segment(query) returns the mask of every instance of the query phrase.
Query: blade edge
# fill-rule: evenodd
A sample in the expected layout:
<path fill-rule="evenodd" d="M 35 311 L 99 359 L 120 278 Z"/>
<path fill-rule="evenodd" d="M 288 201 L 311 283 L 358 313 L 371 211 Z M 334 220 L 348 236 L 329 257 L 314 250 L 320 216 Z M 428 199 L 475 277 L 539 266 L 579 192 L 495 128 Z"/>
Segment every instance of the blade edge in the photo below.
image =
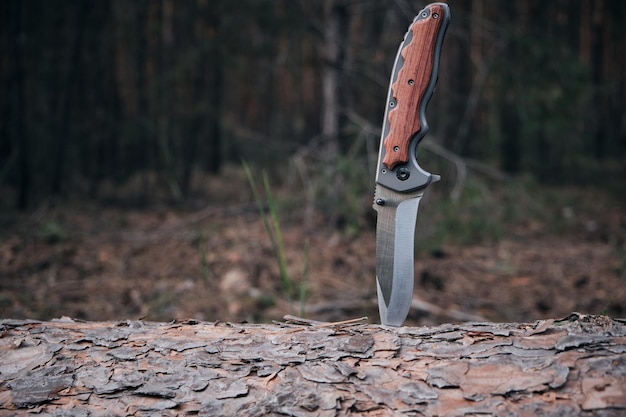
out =
<path fill-rule="evenodd" d="M 409 312 L 413 294 L 414 274 L 414 247 L 415 229 L 420 201 L 423 195 L 423 190 L 415 193 L 401 194 L 378 185 L 376 186 L 375 201 L 384 200 L 382 205 L 375 203 L 374 207 L 378 213 L 377 225 L 376 250 L 376 276 L 380 318 L 383 325 L 394 326 L 401 326 Z"/>

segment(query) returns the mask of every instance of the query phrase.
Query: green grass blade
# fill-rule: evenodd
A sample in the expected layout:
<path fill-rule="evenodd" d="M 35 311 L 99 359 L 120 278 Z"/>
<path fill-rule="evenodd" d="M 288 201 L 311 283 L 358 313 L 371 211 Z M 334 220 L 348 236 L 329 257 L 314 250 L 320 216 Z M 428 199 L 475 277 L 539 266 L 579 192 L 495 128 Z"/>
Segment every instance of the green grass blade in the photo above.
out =
<path fill-rule="evenodd" d="M 309 263 L 309 241 L 307 238 L 305 242 L 304 263 L 303 270 L 301 275 L 299 292 L 300 300 L 300 317 L 305 317 L 305 312 L 307 284 L 308 273 Z"/>
<path fill-rule="evenodd" d="M 252 189 L 254 198 L 259 209 L 265 229 L 268 234 L 274 255 L 276 259 L 282 284 L 285 291 L 289 299 L 291 299 L 292 293 L 292 285 L 287 272 L 287 261 L 282 236 L 276 205 L 271 190 L 266 172 L 263 172 L 263 181 L 268 205 L 269 213 L 265 210 L 263 202 L 255 182 L 250 168 L 246 162 L 242 161 L 243 167 Z"/>
<path fill-rule="evenodd" d="M 262 200 L 250 169 L 248 165 L 245 161 L 242 161 L 243 167 L 247 177 L 252 189 L 254 198 L 257 205 L 259 209 L 265 229 L 269 236 L 272 246 L 274 252 L 276 252 L 276 244 L 273 231 L 269 223 L 267 215 Z"/>
<path fill-rule="evenodd" d="M 265 190 L 269 208 L 270 215 L 272 220 L 274 236 L 276 241 L 275 248 L 275 254 L 277 258 L 280 275 L 285 291 L 291 296 L 292 292 L 292 285 L 287 272 L 287 261 L 277 210 L 275 202 L 272 195 L 267 173 L 263 171 L 263 178 Z"/>

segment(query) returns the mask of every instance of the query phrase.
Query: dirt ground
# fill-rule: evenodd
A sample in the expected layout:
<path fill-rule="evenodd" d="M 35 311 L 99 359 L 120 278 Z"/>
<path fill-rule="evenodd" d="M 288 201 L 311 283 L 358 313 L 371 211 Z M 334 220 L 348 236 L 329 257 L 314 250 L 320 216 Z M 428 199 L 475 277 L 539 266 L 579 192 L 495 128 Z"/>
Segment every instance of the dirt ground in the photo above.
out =
<path fill-rule="evenodd" d="M 0 318 L 49 319 L 64 316 L 88 320 L 146 319 L 160 321 L 187 318 L 214 321 L 268 322 L 292 314 L 323 321 L 339 321 L 368 315 L 370 322 L 378 323 L 375 287 L 375 243 L 374 226 L 355 235 L 339 232 L 321 224 L 308 234 L 297 220 L 282 223 L 291 289 L 280 280 L 276 259 L 256 206 L 249 204 L 181 210 L 164 207 L 137 209 L 67 204 L 59 207 L 44 206 L 35 212 L 3 219 L 0 235 Z M 466 320 L 529 321 L 550 317 L 562 317 L 573 311 L 626 317 L 626 299 L 624 242 L 588 235 L 560 237 L 540 233 L 530 237 L 506 236 L 496 242 L 470 246 L 452 246 L 417 252 L 414 304 L 406 325 L 426 325 Z M 616 211 L 605 228 L 626 228 L 624 213 Z"/>

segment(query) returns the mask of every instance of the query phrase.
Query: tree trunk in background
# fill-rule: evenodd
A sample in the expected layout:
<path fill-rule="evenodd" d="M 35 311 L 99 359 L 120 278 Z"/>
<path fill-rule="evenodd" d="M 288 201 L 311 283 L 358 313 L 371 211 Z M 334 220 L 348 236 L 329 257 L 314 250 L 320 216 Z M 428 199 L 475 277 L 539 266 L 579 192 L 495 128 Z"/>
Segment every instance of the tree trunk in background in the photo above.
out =
<path fill-rule="evenodd" d="M 353 108 L 352 80 L 353 68 L 353 50 L 352 45 L 356 44 L 356 37 L 359 35 L 353 33 L 353 20 L 351 9 L 347 7 L 346 3 L 342 2 L 336 9 L 337 18 L 339 25 L 339 43 L 338 70 L 339 70 L 338 77 L 339 83 L 337 92 L 339 105 L 338 125 L 339 145 L 341 154 L 346 154 L 352 146 L 353 136 L 344 130 L 348 122 L 348 114 Z M 354 8 L 358 7 L 355 4 Z"/>
<path fill-rule="evenodd" d="M 60 113 L 58 121 L 57 132 L 55 136 L 56 144 L 54 151 L 54 167 L 51 187 L 53 195 L 57 196 L 61 194 L 66 175 L 66 170 L 68 147 L 74 140 L 76 120 L 73 120 L 73 104 L 76 99 L 77 87 L 81 85 L 82 74 L 80 70 L 80 62 L 88 4 L 84 1 L 79 3 L 78 9 L 74 13 L 74 24 L 68 25 L 69 39 L 69 44 L 65 47 L 70 48 L 69 59 L 70 61 L 66 72 L 60 74 L 63 78 L 63 87 L 59 93 L 63 95 L 60 101 Z"/>
<path fill-rule="evenodd" d="M 610 21 L 604 21 L 604 1 L 598 0 L 591 3 L 591 15 L 586 18 L 590 20 L 591 30 L 591 66 L 592 80 L 596 88 L 592 103 L 595 111 L 608 117 L 611 112 L 607 101 L 602 93 L 602 82 L 606 68 L 604 60 L 605 54 L 604 48 L 609 46 L 613 41 L 611 37 L 604 39 L 607 32 L 606 25 L 610 25 Z M 601 122 L 596 125 L 592 136 L 594 139 L 594 153 L 597 159 L 603 159 L 606 153 L 606 123 Z"/>
<path fill-rule="evenodd" d="M 210 101 L 210 114 L 207 115 L 209 120 L 209 137 L 204 139 L 209 141 L 210 146 L 208 150 L 208 164 L 209 172 L 216 174 L 220 172 L 222 164 L 222 145 L 221 124 L 222 94 L 223 70 L 224 66 L 223 62 L 221 42 L 220 20 L 221 0 L 213 0 L 208 12 L 209 38 L 209 58 L 210 66 L 205 70 L 211 73 L 208 78 L 210 85 L 210 95 L 204 98 Z"/>
<path fill-rule="evenodd" d="M 522 129 L 520 117 L 520 110 L 521 104 L 519 75 L 516 70 L 503 76 L 504 91 L 499 108 L 499 121 L 500 131 L 502 136 L 499 156 L 501 169 L 510 174 L 515 174 L 519 172 L 521 168 L 521 157 L 520 130 Z M 522 21 L 529 15 L 521 9 L 520 5 L 513 2 L 508 2 L 503 8 L 508 20 L 512 20 L 518 15 Z M 517 44 L 513 42 L 506 42 L 499 50 L 500 53 L 511 56 L 515 56 Z"/>
<path fill-rule="evenodd" d="M 520 171 L 521 163 L 520 157 L 521 153 L 520 144 L 520 136 L 519 131 L 521 127 L 518 111 L 513 92 L 509 92 L 504 98 L 500 112 L 500 124 L 503 128 L 502 131 L 504 132 L 501 144 L 500 153 L 501 167 L 503 171 L 509 174 L 515 174 Z"/>
<path fill-rule="evenodd" d="M 174 107 L 176 102 L 173 88 L 168 76 L 173 65 L 171 56 L 174 42 L 173 23 L 173 10 L 175 6 L 171 0 L 159 0 L 157 9 L 154 13 L 155 17 L 149 20 L 155 20 L 152 32 L 156 40 L 156 62 L 157 66 L 152 78 L 154 83 L 153 87 L 155 104 L 152 118 L 156 134 L 159 159 L 160 173 L 167 183 L 171 197 L 176 201 L 182 200 L 182 194 L 180 180 L 177 170 L 177 162 L 181 161 L 177 157 L 172 138 L 172 124 Z"/>
<path fill-rule="evenodd" d="M 341 45 L 340 31 L 341 17 L 337 0 L 324 0 L 323 7 L 323 33 L 322 54 L 323 58 L 322 81 L 321 126 L 321 131 L 324 141 L 324 159 L 331 163 L 337 159 L 339 148 L 339 122 L 340 110 L 339 60 Z"/>
<path fill-rule="evenodd" d="M 198 61 L 198 68 L 192 72 L 193 76 L 191 82 L 193 90 L 191 93 L 192 107 L 193 110 L 188 117 L 183 117 L 181 123 L 183 125 L 178 127 L 177 134 L 181 136 L 180 175 L 180 183 L 182 198 L 189 196 L 194 168 L 197 161 L 198 151 L 198 145 L 201 138 L 206 131 L 204 127 L 207 124 L 200 118 L 196 109 L 202 101 L 202 98 L 208 96 L 205 85 L 203 74 L 207 71 L 206 50 L 201 47 L 197 47 L 200 51 Z M 196 45 L 202 45 L 205 22 L 203 18 L 207 12 L 202 7 L 201 2 L 195 2 L 191 13 L 189 26 L 185 32 L 185 39 L 189 39 Z"/>
<path fill-rule="evenodd" d="M 22 27 L 22 2 L 11 2 L 9 15 L 11 20 L 12 37 L 11 35 L 12 46 L 11 50 L 13 55 L 12 64 L 13 75 L 15 80 L 15 84 L 12 89 L 14 96 L 14 109 L 12 113 L 14 117 L 14 128 L 9 130 L 12 134 L 18 155 L 19 184 L 17 198 L 17 206 L 20 210 L 24 210 L 28 207 L 31 190 L 31 160 L 30 138 L 25 123 L 25 78 L 24 58 L 22 52 L 27 40 Z"/>
<path fill-rule="evenodd" d="M 144 0 L 139 0 L 129 3 L 131 9 L 134 13 L 131 21 L 135 23 L 130 29 L 133 34 L 132 51 L 134 60 L 133 79 L 137 103 L 137 114 L 133 121 L 135 137 L 131 138 L 139 144 L 132 154 L 133 160 L 139 161 L 139 167 L 141 167 L 141 186 L 137 193 L 137 197 L 141 203 L 147 201 L 152 189 L 153 180 L 152 175 L 157 167 L 156 165 L 155 148 L 153 141 L 153 132 L 151 128 L 149 93 L 150 86 L 148 69 L 154 65 L 149 48 L 148 35 L 148 2 Z"/>
<path fill-rule="evenodd" d="M 470 101 L 474 75 L 478 71 L 475 67 L 481 63 L 471 63 L 470 58 L 471 47 L 468 43 L 451 42 L 450 37 L 454 35 L 453 30 L 466 34 L 470 33 L 473 20 L 467 19 L 454 22 L 448 30 L 444 43 L 441 56 L 440 82 L 438 82 L 437 90 L 433 98 L 434 104 L 437 104 L 440 114 L 448 114 L 439 125 L 433 124 L 433 128 L 440 132 L 442 145 L 456 153 L 461 154 L 466 147 L 467 136 L 471 136 L 472 126 L 477 120 Z M 457 14 L 471 15 L 472 4 L 464 2 L 451 9 L 453 20 Z M 478 104 L 479 95 L 473 100 Z M 452 106 L 454 111 L 449 112 Z"/>

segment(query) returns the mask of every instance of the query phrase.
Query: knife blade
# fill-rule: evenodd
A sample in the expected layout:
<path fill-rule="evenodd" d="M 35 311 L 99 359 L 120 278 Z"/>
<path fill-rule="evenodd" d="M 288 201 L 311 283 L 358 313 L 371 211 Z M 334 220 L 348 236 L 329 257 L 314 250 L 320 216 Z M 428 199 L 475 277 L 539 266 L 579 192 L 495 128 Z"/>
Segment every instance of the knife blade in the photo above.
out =
<path fill-rule="evenodd" d="M 383 122 L 377 168 L 373 209 L 377 210 L 376 249 L 376 272 L 378 300 L 381 323 L 387 326 L 401 326 L 409 312 L 413 294 L 414 270 L 414 245 L 416 221 L 420 201 L 427 186 L 441 178 L 422 169 L 417 162 L 417 146 L 427 132 L 426 108 L 435 89 L 443 40 L 450 21 L 450 10 L 446 3 L 432 3 L 421 10 L 410 25 L 398 50 L 393 67 Z"/>

